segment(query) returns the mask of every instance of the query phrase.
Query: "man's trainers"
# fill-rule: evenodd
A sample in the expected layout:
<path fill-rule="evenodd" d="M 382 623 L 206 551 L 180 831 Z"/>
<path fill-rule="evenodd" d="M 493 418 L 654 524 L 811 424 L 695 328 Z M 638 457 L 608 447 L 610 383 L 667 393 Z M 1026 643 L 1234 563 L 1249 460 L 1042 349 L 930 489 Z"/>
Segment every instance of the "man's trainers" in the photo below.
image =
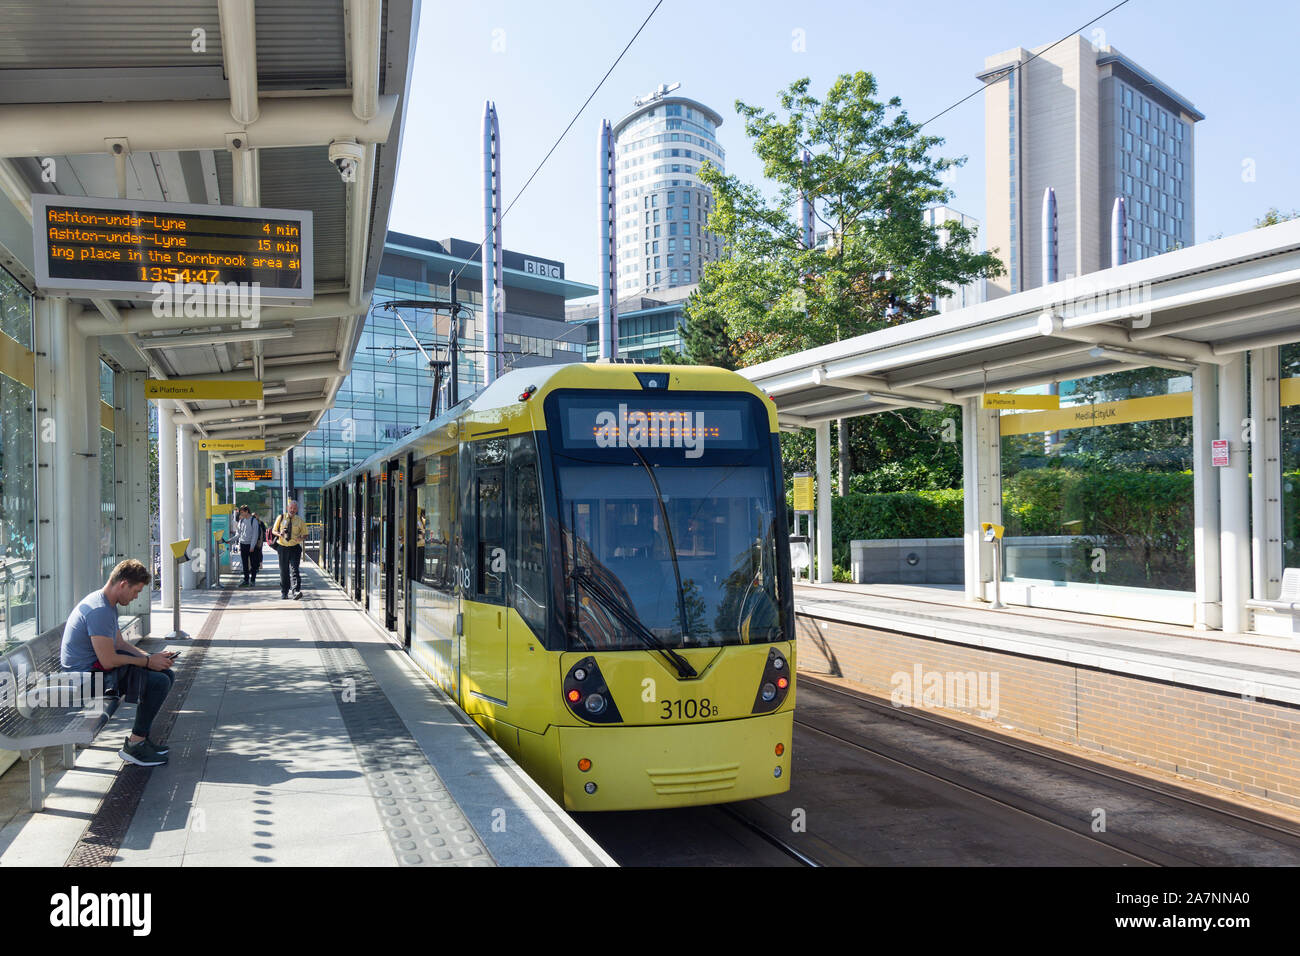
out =
<path fill-rule="evenodd" d="M 127 742 L 119 753 L 119 757 L 125 761 L 139 766 L 152 767 L 163 765 L 167 763 L 167 758 L 154 749 L 147 739 L 132 744 Z"/>
<path fill-rule="evenodd" d="M 147 741 L 154 750 L 159 756 L 167 756 L 169 752 L 169 748 L 163 745 L 156 744 L 151 740 L 147 739 Z M 130 745 L 130 738 L 128 735 L 124 740 L 124 748 Z"/>
<path fill-rule="evenodd" d="M 299 589 L 298 591 L 293 592 L 293 600 L 302 600 L 302 593 Z"/>

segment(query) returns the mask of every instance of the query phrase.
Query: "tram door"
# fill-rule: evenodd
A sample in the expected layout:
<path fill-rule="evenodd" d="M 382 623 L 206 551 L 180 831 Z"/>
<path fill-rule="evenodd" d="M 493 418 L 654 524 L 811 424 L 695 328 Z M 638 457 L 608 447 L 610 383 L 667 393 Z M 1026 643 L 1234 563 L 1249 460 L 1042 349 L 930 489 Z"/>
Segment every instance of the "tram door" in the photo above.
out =
<path fill-rule="evenodd" d="M 408 477 L 406 473 L 406 459 L 394 459 L 387 464 L 389 478 L 387 484 L 385 571 L 386 592 L 385 597 L 385 623 L 388 629 L 395 631 L 404 644 L 406 643 L 405 608 L 406 570 L 406 503 Z"/>
<path fill-rule="evenodd" d="M 414 533 L 415 490 L 412 484 L 413 475 L 412 456 L 408 455 L 401 462 L 398 481 L 395 491 L 395 517 L 398 539 L 395 561 L 396 593 L 396 631 L 404 647 L 410 647 L 412 613 L 410 587 L 412 563 L 418 543 Z"/>
<path fill-rule="evenodd" d="M 507 705 L 507 631 L 505 599 L 506 547 L 504 531 L 506 484 L 506 438 L 479 440 L 464 446 L 460 457 L 464 569 L 469 572 L 462 582 L 467 603 L 462 603 L 464 628 L 466 711 L 493 715 L 496 707 Z"/>
<path fill-rule="evenodd" d="M 353 535 L 352 534 L 350 591 L 354 600 L 362 602 L 361 577 L 365 559 L 364 511 L 365 507 L 364 484 L 365 480 L 364 476 L 359 476 L 353 481 L 352 494 Z"/>

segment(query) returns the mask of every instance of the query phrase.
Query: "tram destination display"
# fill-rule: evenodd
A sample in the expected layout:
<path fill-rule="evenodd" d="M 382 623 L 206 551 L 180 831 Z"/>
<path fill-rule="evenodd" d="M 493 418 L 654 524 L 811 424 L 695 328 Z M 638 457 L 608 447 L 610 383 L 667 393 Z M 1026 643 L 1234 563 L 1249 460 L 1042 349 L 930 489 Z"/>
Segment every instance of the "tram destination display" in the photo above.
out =
<path fill-rule="evenodd" d="M 148 299 L 159 295 L 158 284 L 222 288 L 232 293 L 253 288 L 260 297 L 307 303 L 313 298 L 312 215 L 310 211 L 187 204 L 50 195 L 32 196 L 37 283 L 42 290 L 79 290 L 113 292 L 123 298 Z"/>

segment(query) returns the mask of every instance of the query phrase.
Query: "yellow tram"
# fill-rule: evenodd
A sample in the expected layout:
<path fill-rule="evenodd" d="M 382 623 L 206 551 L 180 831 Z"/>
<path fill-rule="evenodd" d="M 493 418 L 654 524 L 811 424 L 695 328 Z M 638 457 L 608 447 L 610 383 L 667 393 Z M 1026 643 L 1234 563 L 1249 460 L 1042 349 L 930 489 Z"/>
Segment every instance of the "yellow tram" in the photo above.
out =
<path fill-rule="evenodd" d="M 404 439 L 324 485 L 322 564 L 340 585 L 403 644 L 421 667 L 558 801 L 575 811 L 624 810 L 729 802 L 783 792 L 789 787 L 795 661 L 794 618 L 776 415 L 773 405 L 748 381 L 731 372 L 704 367 L 571 364 L 513 371 Z"/>

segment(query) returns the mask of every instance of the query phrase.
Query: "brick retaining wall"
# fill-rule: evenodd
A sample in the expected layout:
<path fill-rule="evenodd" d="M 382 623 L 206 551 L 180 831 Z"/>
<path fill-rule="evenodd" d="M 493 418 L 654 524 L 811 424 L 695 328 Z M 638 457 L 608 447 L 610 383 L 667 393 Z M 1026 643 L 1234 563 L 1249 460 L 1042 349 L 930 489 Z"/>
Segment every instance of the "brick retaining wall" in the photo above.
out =
<path fill-rule="evenodd" d="M 1300 707 L 1108 672 L 1070 664 L 801 615 L 797 615 L 799 670 L 847 679 L 886 698 L 905 684 L 901 674 L 912 684 L 918 664 L 922 673 L 972 672 L 997 677 L 998 708 L 994 722 L 1300 808 Z M 952 710 L 978 715 L 979 706 L 953 706 Z"/>

